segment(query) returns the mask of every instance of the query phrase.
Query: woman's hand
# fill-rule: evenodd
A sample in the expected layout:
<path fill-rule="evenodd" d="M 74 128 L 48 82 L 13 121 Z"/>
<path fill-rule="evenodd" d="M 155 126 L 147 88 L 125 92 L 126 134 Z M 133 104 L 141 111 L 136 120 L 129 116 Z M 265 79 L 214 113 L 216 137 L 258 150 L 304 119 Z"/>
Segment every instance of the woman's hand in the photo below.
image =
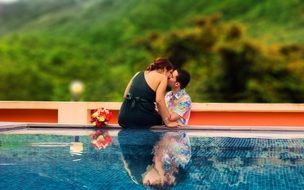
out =
<path fill-rule="evenodd" d="M 177 122 L 167 121 L 166 123 L 165 121 L 165 126 L 169 128 L 175 128 L 179 127 L 179 124 Z"/>

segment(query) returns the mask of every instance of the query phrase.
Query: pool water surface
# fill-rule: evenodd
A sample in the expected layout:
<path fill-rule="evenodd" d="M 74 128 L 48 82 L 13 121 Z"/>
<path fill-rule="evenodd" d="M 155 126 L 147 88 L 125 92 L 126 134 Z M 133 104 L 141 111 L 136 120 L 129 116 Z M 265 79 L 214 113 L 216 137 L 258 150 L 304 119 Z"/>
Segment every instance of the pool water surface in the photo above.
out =
<path fill-rule="evenodd" d="M 155 158 L 156 146 L 160 147 L 159 142 L 165 142 L 166 147 L 175 147 L 171 149 L 174 159 L 183 164 L 175 175 L 175 184 L 171 185 L 170 189 L 213 189 L 217 190 L 226 189 L 273 189 L 277 190 L 294 189 L 303 189 L 304 181 L 304 138 L 281 139 L 271 138 L 245 137 L 241 138 L 218 136 L 198 136 L 186 131 L 182 133 L 169 131 L 131 130 L 113 131 L 102 130 L 98 134 L 103 134 L 101 143 L 97 142 L 98 136 L 94 130 L 83 133 L 59 134 L 32 134 L 0 133 L 0 189 L 66 189 L 146 189 L 142 182 L 143 176 Z M 179 138 L 190 139 L 190 145 L 180 149 L 179 144 L 172 140 L 162 141 L 165 135 L 177 133 Z M 177 153 L 183 154 L 181 158 Z"/>

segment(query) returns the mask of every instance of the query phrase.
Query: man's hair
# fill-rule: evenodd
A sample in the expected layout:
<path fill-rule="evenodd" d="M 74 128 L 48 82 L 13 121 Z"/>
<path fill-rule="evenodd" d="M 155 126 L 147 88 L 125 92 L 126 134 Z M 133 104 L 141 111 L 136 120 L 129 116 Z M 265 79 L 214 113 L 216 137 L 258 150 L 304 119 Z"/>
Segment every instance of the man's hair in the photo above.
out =
<path fill-rule="evenodd" d="M 191 78 L 189 73 L 186 71 L 182 69 L 176 69 L 178 73 L 177 80 L 176 78 L 177 82 L 179 82 L 181 86 L 181 89 L 186 88 L 186 87 L 190 81 L 190 77 Z"/>

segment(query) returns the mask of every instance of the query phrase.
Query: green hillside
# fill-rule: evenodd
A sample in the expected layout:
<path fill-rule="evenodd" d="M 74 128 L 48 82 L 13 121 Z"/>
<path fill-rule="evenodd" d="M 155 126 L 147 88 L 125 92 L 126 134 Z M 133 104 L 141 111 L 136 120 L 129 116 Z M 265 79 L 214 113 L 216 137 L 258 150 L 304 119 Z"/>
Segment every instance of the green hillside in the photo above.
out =
<path fill-rule="evenodd" d="M 265 102 L 299 102 L 303 98 L 302 87 L 294 85 L 302 80 L 301 74 L 303 62 L 304 24 L 304 5 L 301 0 L 279 1 L 273 0 L 255 1 L 229 0 L 203 1 L 191 0 L 187 1 L 157 0 L 152 1 L 138 0 L 21 0 L 16 3 L 0 4 L 0 80 L 4 81 L 0 85 L 0 100 L 69 100 L 68 86 L 71 80 L 78 79 L 83 80 L 86 85 L 86 91 L 82 100 L 95 101 L 120 101 L 125 86 L 132 74 L 139 69 L 143 69 L 154 58 L 158 56 L 167 56 L 186 69 L 191 70 L 194 79 L 190 84 L 189 89 L 194 101 Z M 245 80 L 245 84 L 240 84 L 238 89 L 230 91 L 235 81 L 242 81 L 242 78 L 233 79 L 230 84 L 221 84 L 223 77 L 233 78 L 229 72 L 220 74 L 223 64 L 234 64 L 238 61 L 225 62 L 223 48 L 228 46 L 238 56 L 245 56 L 238 53 L 247 45 L 254 49 L 253 56 L 258 57 L 268 64 L 266 71 L 261 70 L 260 66 L 248 67 L 246 72 L 250 73 L 252 77 Z M 233 28 L 240 33 L 239 37 L 233 41 L 225 40 Z M 196 46 L 196 43 L 204 44 L 206 39 L 213 39 L 212 44 Z M 254 76 L 260 72 L 264 72 L 263 79 L 256 80 Z M 207 78 L 201 74 L 212 70 L 217 74 L 212 74 Z M 283 55 L 281 50 L 285 48 L 293 54 Z M 186 57 L 181 62 L 176 58 L 185 53 Z M 203 64 L 203 60 L 213 61 L 214 65 Z M 183 45 L 183 51 L 170 51 Z M 284 66 L 273 66 L 272 62 L 279 62 Z M 249 60 L 250 64 L 255 64 L 260 60 Z M 266 85 L 270 86 L 270 92 L 265 93 Z M 210 23 L 203 26 L 199 25 L 201 21 Z M 249 61 L 241 57 L 236 60 Z M 275 55 L 268 52 L 275 51 Z M 209 21 L 215 18 L 216 22 Z M 176 38 L 171 37 L 176 34 Z"/>
<path fill-rule="evenodd" d="M 160 0 L 151 1 L 137 0 L 89 0 L 85 1 L 73 0 L 22 0 L 14 4 L 3 5 L 0 21 L 1 26 L 0 31 L 3 34 L 14 32 L 42 32 L 51 33 L 54 35 L 66 35 L 66 32 L 76 35 L 85 32 L 85 36 L 90 36 L 95 33 L 106 28 L 112 31 L 113 29 L 120 30 L 124 29 L 133 30 L 134 34 L 140 34 L 147 31 L 154 30 L 167 30 L 171 28 L 181 27 L 188 23 L 193 17 L 212 14 L 215 12 L 221 12 L 225 20 L 230 20 L 239 21 L 245 24 L 248 30 L 248 33 L 255 37 L 261 37 L 266 36 L 272 41 L 303 42 L 303 35 L 304 14 L 303 16 L 304 3 L 299 0 L 292 0 L 288 1 L 280 0 L 268 0 L 258 1 L 250 0 L 246 1 L 236 0 L 221 0 L 209 1 L 205 0 L 199 1 L 194 0 L 186 1 Z M 113 25 L 119 25 L 114 28 Z"/>

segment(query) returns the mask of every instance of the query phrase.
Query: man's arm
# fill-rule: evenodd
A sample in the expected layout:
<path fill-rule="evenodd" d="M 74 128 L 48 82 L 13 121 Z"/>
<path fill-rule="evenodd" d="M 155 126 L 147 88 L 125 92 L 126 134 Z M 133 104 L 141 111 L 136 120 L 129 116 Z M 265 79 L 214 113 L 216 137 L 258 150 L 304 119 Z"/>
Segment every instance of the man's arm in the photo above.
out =
<path fill-rule="evenodd" d="M 181 99 L 179 103 L 176 106 L 170 113 L 170 115 L 169 120 L 173 122 L 183 118 L 183 117 L 185 113 L 190 111 L 191 109 L 191 100 L 188 96 L 187 98 Z"/>

